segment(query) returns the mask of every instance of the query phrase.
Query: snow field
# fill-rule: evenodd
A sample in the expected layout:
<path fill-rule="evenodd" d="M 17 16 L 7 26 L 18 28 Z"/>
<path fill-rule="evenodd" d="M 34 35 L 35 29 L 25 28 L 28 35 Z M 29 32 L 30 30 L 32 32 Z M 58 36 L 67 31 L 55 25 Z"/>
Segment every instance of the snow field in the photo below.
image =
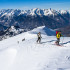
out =
<path fill-rule="evenodd" d="M 70 38 L 69 37 L 65 37 L 63 38 L 62 36 L 60 44 L 64 43 L 63 44 L 63 46 L 58 46 L 54 45 L 55 41 L 56 41 L 56 37 L 51 35 L 49 37 L 47 33 L 52 30 L 47 29 L 47 32 L 45 32 L 44 27 L 40 27 L 38 28 L 28 32 L 23 33 L 19 35 L 12 37 L 8 39 L 6 39 L 0 42 L 0 69 L 3 70 L 70 70 L 70 40 L 69 42 Z M 42 39 L 41 44 L 36 43 L 37 38 L 37 34 L 36 30 L 37 31 L 39 32 L 40 30 L 42 34 Z M 22 39 L 24 39 L 25 37 L 25 41 L 22 41 Z M 52 31 L 53 33 L 54 36 L 54 31 Z M 18 42 L 19 40 L 19 44 Z"/>

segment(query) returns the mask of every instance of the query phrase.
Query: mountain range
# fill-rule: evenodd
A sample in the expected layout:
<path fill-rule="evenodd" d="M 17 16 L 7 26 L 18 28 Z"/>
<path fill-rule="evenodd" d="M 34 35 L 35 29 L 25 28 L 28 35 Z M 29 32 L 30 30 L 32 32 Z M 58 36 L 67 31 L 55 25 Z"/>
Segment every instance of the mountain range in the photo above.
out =
<path fill-rule="evenodd" d="M 23 29 L 25 31 L 28 31 L 40 26 L 45 26 L 52 29 L 56 29 L 61 28 L 59 29 L 63 28 L 67 28 L 65 27 L 70 26 L 70 10 L 54 10 L 50 8 L 51 9 L 46 9 L 32 8 L 34 9 L 27 10 L 13 9 L 4 9 L 0 10 L 0 36 L 5 35 L 8 31 L 8 35 L 10 31 L 9 28 L 10 30 L 11 26 L 18 27 L 21 29 Z M 23 33 L 22 32 L 24 31 L 21 32 L 19 33 Z"/>
<path fill-rule="evenodd" d="M 52 29 L 63 27 L 70 24 L 70 20 L 69 22 L 70 18 L 70 11 L 68 10 L 69 11 L 65 10 L 57 10 L 59 11 L 54 10 L 50 9 L 52 8 L 48 9 L 43 9 L 35 8 L 30 10 L 26 10 L 14 9 L 16 10 L 12 9 L 4 9 L 0 10 L 0 24 L 5 25 L 3 26 L 9 27 L 13 25 L 13 26 L 17 26 L 16 25 L 20 27 L 21 28 L 28 29 L 32 29 L 36 27 L 44 25 L 50 28 L 54 28 Z"/>

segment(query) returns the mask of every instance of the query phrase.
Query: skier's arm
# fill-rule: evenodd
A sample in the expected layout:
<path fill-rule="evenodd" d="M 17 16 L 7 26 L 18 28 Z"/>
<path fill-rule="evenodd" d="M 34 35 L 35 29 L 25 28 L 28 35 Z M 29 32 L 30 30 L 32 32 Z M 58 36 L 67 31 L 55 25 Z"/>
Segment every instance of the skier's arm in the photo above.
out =
<path fill-rule="evenodd" d="M 63 37 L 62 33 L 61 36 L 62 37 Z"/>

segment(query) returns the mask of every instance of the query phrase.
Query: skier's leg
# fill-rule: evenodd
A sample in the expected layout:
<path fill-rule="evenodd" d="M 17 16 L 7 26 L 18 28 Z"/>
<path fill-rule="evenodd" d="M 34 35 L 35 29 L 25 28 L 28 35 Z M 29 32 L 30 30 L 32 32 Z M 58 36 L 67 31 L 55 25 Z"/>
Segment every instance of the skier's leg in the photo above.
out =
<path fill-rule="evenodd" d="M 56 45 L 59 45 L 59 41 L 57 41 Z"/>
<path fill-rule="evenodd" d="M 59 37 L 58 42 L 59 42 L 60 42 L 60 38 Z M 58 44 L 59 44 L 59 43 L 58 43 Z"/>
<path fill-rule="evenodd" d="M 41 42 L 41 37 L 40 39 L 40 44 Z"/>
<path fill-rule="evenodd" d="M 41 43 L 41 37 L 39 40 L 39 43 Z"/>
<path fill-rule="evenodd" d="M 57 46 L 59 44 L 58 37 L 56 42 Z"/>
<path fill-rule="evenodd" d="M 39 44 L 41 42 L 41 38 L 39 36 Z"/>
<path fill-rule="evenodd" d="M 56 45 L 59 45 L 60 39 L 59 37 L 58 39 L 58 44 Z"/>
<path fill-rule="evenodd" d="M 38 43 L 38 38 L 37 41 Z"/>
<path fill-rule="evenodd" d="M 39 38 L 38 36 L 37 42 L 38 44 Z"/>

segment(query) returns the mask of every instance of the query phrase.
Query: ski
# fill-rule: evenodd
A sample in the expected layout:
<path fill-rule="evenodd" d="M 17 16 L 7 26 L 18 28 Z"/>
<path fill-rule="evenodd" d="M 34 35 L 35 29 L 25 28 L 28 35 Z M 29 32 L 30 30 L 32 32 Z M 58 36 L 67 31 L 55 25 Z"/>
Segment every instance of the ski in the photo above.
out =
<path fill-rule="evenodd" d="M 63 47 L 63 45 L 51 44 L 54 45 L 58 46 Z"/>
<path fill-rule="evenodd" d="M 56 46 L 64 47 L 61 45 L 57 45 L 56 43 Z"/>

